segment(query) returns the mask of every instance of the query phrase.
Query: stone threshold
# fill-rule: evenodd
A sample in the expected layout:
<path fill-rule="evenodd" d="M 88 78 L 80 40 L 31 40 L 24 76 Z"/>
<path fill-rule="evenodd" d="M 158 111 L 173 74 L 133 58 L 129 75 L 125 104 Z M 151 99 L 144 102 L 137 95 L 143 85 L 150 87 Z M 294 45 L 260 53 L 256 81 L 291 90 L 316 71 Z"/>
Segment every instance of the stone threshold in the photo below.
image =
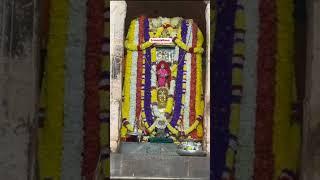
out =
<path fill-rule="evenodd" d="M 202 180 L 209 179 L 210 173 L 210 157 L 182 156 L 180 156 L 175 153 L 176 149 L 174 144 L 167 144 L 145 143 L 121 143 L 119 153 L 111 153 L 110 158 L 110 171 L 111 175 L 110 179 L 141 179 L 160 180 L 171 179 Z"/>

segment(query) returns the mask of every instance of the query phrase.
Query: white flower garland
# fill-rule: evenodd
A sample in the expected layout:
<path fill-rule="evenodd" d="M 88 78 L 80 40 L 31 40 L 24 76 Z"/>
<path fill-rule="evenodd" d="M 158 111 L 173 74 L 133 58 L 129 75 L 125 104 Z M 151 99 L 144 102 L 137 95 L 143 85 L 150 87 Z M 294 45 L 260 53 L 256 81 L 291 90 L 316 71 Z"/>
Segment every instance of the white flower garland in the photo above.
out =
<path fill-rule="evenodd" d="M 244 4 L 246 24 L 247 30 L 245 38 L 246 45 L 245 58 L 243 73 L 243 94 L 240 114 L 239 139 L 239 144 L 238 151 L 236 157 L 236 165 L 235 178 L 241 180 L 251 180 L 254 172 L 254 149 L 255 145 L 254 141 L 255 133 L 255 124 L 256 102 L 256 80 L 257 82 L 256 75 L 257 49 L 259 20 L 259 16 L 258 1 L 254 0 L 249 0 Z"/>
<path fill-rule="evenodd" d="M 156 69 L 156 65 L 154 65 L 156 64 L 152 65 L 151 74 L 151 87 L 156 87 L 157 86 L 157 82 Z"/>
<path fill-rule="evenodd" d="M 133 51 L 132 54 L 131 74 L 130 87 L 130 107 L 129 122 L 133 127 L 135 123 L 136 105 L 136 91 L 137 73 L 137 65 L 138 55 L 138 51 Z M 138 44 L 139 40 L 139 22 L 137 18 L 136 23 L 134 35 L 134 43 Z"/>
<path fill-rule="evenodd" d="M 189 129 L 190 125 L 190 121 L 189 117 L 190 113 L 189 108 L 190 110 L 190 102 L 191 80 L 191 63 L 192 57 L 191 53 L 186 53 L 185 57 L 186 75 L 186 87 L 185 98 L 185 102 L 183 107 L 184 115 L 183 126 L 184 130 L 185 130 Z M 188 46 L 192 46 L 192 39 L 193 35 L 192 28 L 192 22 L 190 22 L 188 28 L 186 37 L 190 39 L 187 39 L 187 44 Z M 185 109 L 187 110 L 184 110 Z"/>
<path fill-rule="evenodd" d="M 84 93 L 84 70 L 85 58 L 86 32 L 84 27 L 86 26 L 86 0 L 69 0 L 70 5 L 77 8 L 70 8 L 69 17 L 69 24 L 68 41 L 66 51 L 65 92 L 64 122 L 63 137 L 63 147 L 61 167 L 62 167 L 61 178 L 63 180 L 77 180 L 81 179 L 81 174 L 83 139 L 83 113 Z"/>
<path fill-rule="evenodd" d="M 170 83 L 169 95 L 174 95 L 175 88 L 176 84 L 175 82 L 177 82 L 175 80 L 171 80 Z"/>

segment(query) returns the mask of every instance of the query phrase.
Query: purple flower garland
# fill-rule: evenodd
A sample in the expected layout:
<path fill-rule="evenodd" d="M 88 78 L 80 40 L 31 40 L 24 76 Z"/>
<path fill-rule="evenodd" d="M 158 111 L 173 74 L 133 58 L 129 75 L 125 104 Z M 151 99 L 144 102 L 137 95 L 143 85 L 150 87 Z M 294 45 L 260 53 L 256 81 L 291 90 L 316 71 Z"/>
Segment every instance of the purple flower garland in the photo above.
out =
<path fill-rule="evenodd" d="M 213 66 L 213 113 L 213 159 L 212 166 L 214 179 L 221 179 L 224 171 L 228 172 L 232 171 L 230 169 L 226 169 L 225 161 L 226 153 L 228 146 L 230 136 L 229 127 L 230 107 L 232 100 L 232 57 L 233 53 L 234 31 L 234 26 L 236 6 L 236 0 L 229 1 L 221 0 L 216 0 L 217 11 L 216 32 L 215 36 L 215 40 L 213 48 L 214 57 Z"/>
<path fill-rule="evenodd" d="M 153 124 L 153 120 L 151 106 L 151 65 L 151 49 L 149 48 L 146 49 L 145 59 L 146 63 L 145 64 L 145 78 L 144 97 L 144 111 L 146 116 L 146 120 L 149 126 L 150 126 Z M 145 41 L 149 41 L 150 36 L 149 35 L 149 22 L 148 18 L 145 18 L 144 23 L 144 35 Z"/>
<path fill-rule="evenodd" d="M 180 48 L 179 49 L 178 70 L 177 74 L 176 85 L 174 100 L 175 100 L 174 110 L 172 119 L 170 123 L 173 126 L 171 127 L 175 127 L 180 116 L 182 101 L 181 103 L 182 95 L 183 90 L 182 92 L 183 85 L 182 87 L 183 75 L 183 71 L 184 61 L 185 52 Z M 183 20 L 182 23 L 181 28 L 181 32 L 182 40 L 185 44 L 186 43 L 187 25 L 185 20 Z"/>

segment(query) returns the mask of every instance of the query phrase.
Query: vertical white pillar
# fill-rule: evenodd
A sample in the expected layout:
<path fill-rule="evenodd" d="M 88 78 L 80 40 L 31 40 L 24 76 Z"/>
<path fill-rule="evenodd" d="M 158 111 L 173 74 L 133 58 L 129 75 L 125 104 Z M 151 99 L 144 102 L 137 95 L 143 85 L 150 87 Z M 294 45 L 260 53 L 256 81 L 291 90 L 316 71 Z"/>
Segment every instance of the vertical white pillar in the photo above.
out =
<path fill-rule="evenodd" d="M 206 74 L 205 78 L 206 82 L 205 87 L 205 102 L 204 121 L 204 134 L 205 140 L 204 138 L 205 143 L 204 144 L 206 149 L 205 149 L 208 154 L 210 153 L 210 1 L 205 1 L 206 5 L 205 13 L 206 23 L 206 59 L 205 57 L 206 65 Z"/>
<path fill-rule="evenodd" d="M 127 6 L 125 1 L 110 1 L 110 62 L 110 107 L 110 143 L 111 151 L 113 152 L 117 151 L 120 139 L 121 115 L 122 89 L 122 62 L 124 58 L 124 34 L 126 11 Z"/>

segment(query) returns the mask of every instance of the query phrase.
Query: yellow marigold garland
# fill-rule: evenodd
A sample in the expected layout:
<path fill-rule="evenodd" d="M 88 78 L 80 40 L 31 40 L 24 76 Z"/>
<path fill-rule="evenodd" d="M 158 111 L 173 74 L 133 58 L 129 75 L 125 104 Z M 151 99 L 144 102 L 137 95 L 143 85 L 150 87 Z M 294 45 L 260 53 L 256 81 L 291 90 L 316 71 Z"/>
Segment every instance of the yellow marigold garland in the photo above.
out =
<path fill-rule="evenodd" d="M 125 66 L 125 75 L 123 93 L 123 97 L 124 97 L 122 105 L 122 118 L 123 120 L 127 120 L 129 119 L 130 105 L 130 84 L 132 57 L 132 51 L 128 50 L 130 51 L 127 51 Z M 136 25 L 137 27 L 137 22 L 136 20 L 132 20 L 130 25 L 129 30 L 126 41 L 130 42 L 134 41 L 135 27 Z M 121 137 L 125 137 L 125 136 L 127 133 L 128 128 L 131 130 L 134 128 L 126 126 L 121 126 Z"/>
<path fill-rule="evenodd" d="M 156 48 L 155 47 L 151 49 L 151 62 L 156 62 Z"/>
<path fill-rule="evenodd" d="M 173 107 L 174 103 L 174 101 L 173 97 L 169 97 L 167 101 L 165 112 L 171 114 L 172 112 Z"/>
<path fill-rule="evenodd" d="M 151 92 L 151 103 L 156 103 L 157 101 L 157 89 L 152 89 Z"/>
<path fill-rule="evenodd" d="M 196 106 L 195 104 L 196 112 L 196 117 L 194 118 L 197 118 L 201 116 L 203 116 L 204 110 L 204 99 L 201 97 L 203 97 L 202 74 L 202 55 L 200 54 L 196 54 L 197 68 L 197 72 L 196 91 Z M 204 40 L 202 32 L 198 28 L 197 35 L 197 47 L 201 47 L 203 43 Z M 196 125 L 197 131 L 198 138 L 203 136 L 203 133 L 202 120 L 197 127 Z M 196 119 L 195 123 L 199 120 L 197 119 Z"/>
<path fill-rule="evenodd" d="M 64 102 L 64 64 L 65 50 L 67 38 L 68 12 L 68 1 L 56 0 L 50 2 L 50 32 L 48 44 L 48 58 L 46 63 L 47 71 L 46 75 L 47 81 L 47 113 L 47 117 L 45 120 L 44 127 L 39 129 L 39 147 L 38 151 L 39 169 L 39 175 L 40 179 L 51 178 L 54 180 L 59 180 L 61 175 L 62 141 L 63 114 Z"/>
<path fill-rule="evenodd" d="M 291 0 L 277 0 L 277 24 L 278 28 L 277 35 L 277 54 L 276 61 L 277 59 L 276 72 L 276 93 L 274 119 L 274 131 L 273 138 L 274 142 L 275 166 L 275 174 L 273 179 L 277 179 L 281 175 L 281 171 L 288 170 L 296 173 L 298 168 L 300 148 L 301 139 L 300 134 L 301 125 L 293 120 L 291 116 L 292 111 L 291 106 L 296 100 L 294 76 L 293 51 L 294 49 L 294 26 L 293 18 L 294 2 Z"/>

